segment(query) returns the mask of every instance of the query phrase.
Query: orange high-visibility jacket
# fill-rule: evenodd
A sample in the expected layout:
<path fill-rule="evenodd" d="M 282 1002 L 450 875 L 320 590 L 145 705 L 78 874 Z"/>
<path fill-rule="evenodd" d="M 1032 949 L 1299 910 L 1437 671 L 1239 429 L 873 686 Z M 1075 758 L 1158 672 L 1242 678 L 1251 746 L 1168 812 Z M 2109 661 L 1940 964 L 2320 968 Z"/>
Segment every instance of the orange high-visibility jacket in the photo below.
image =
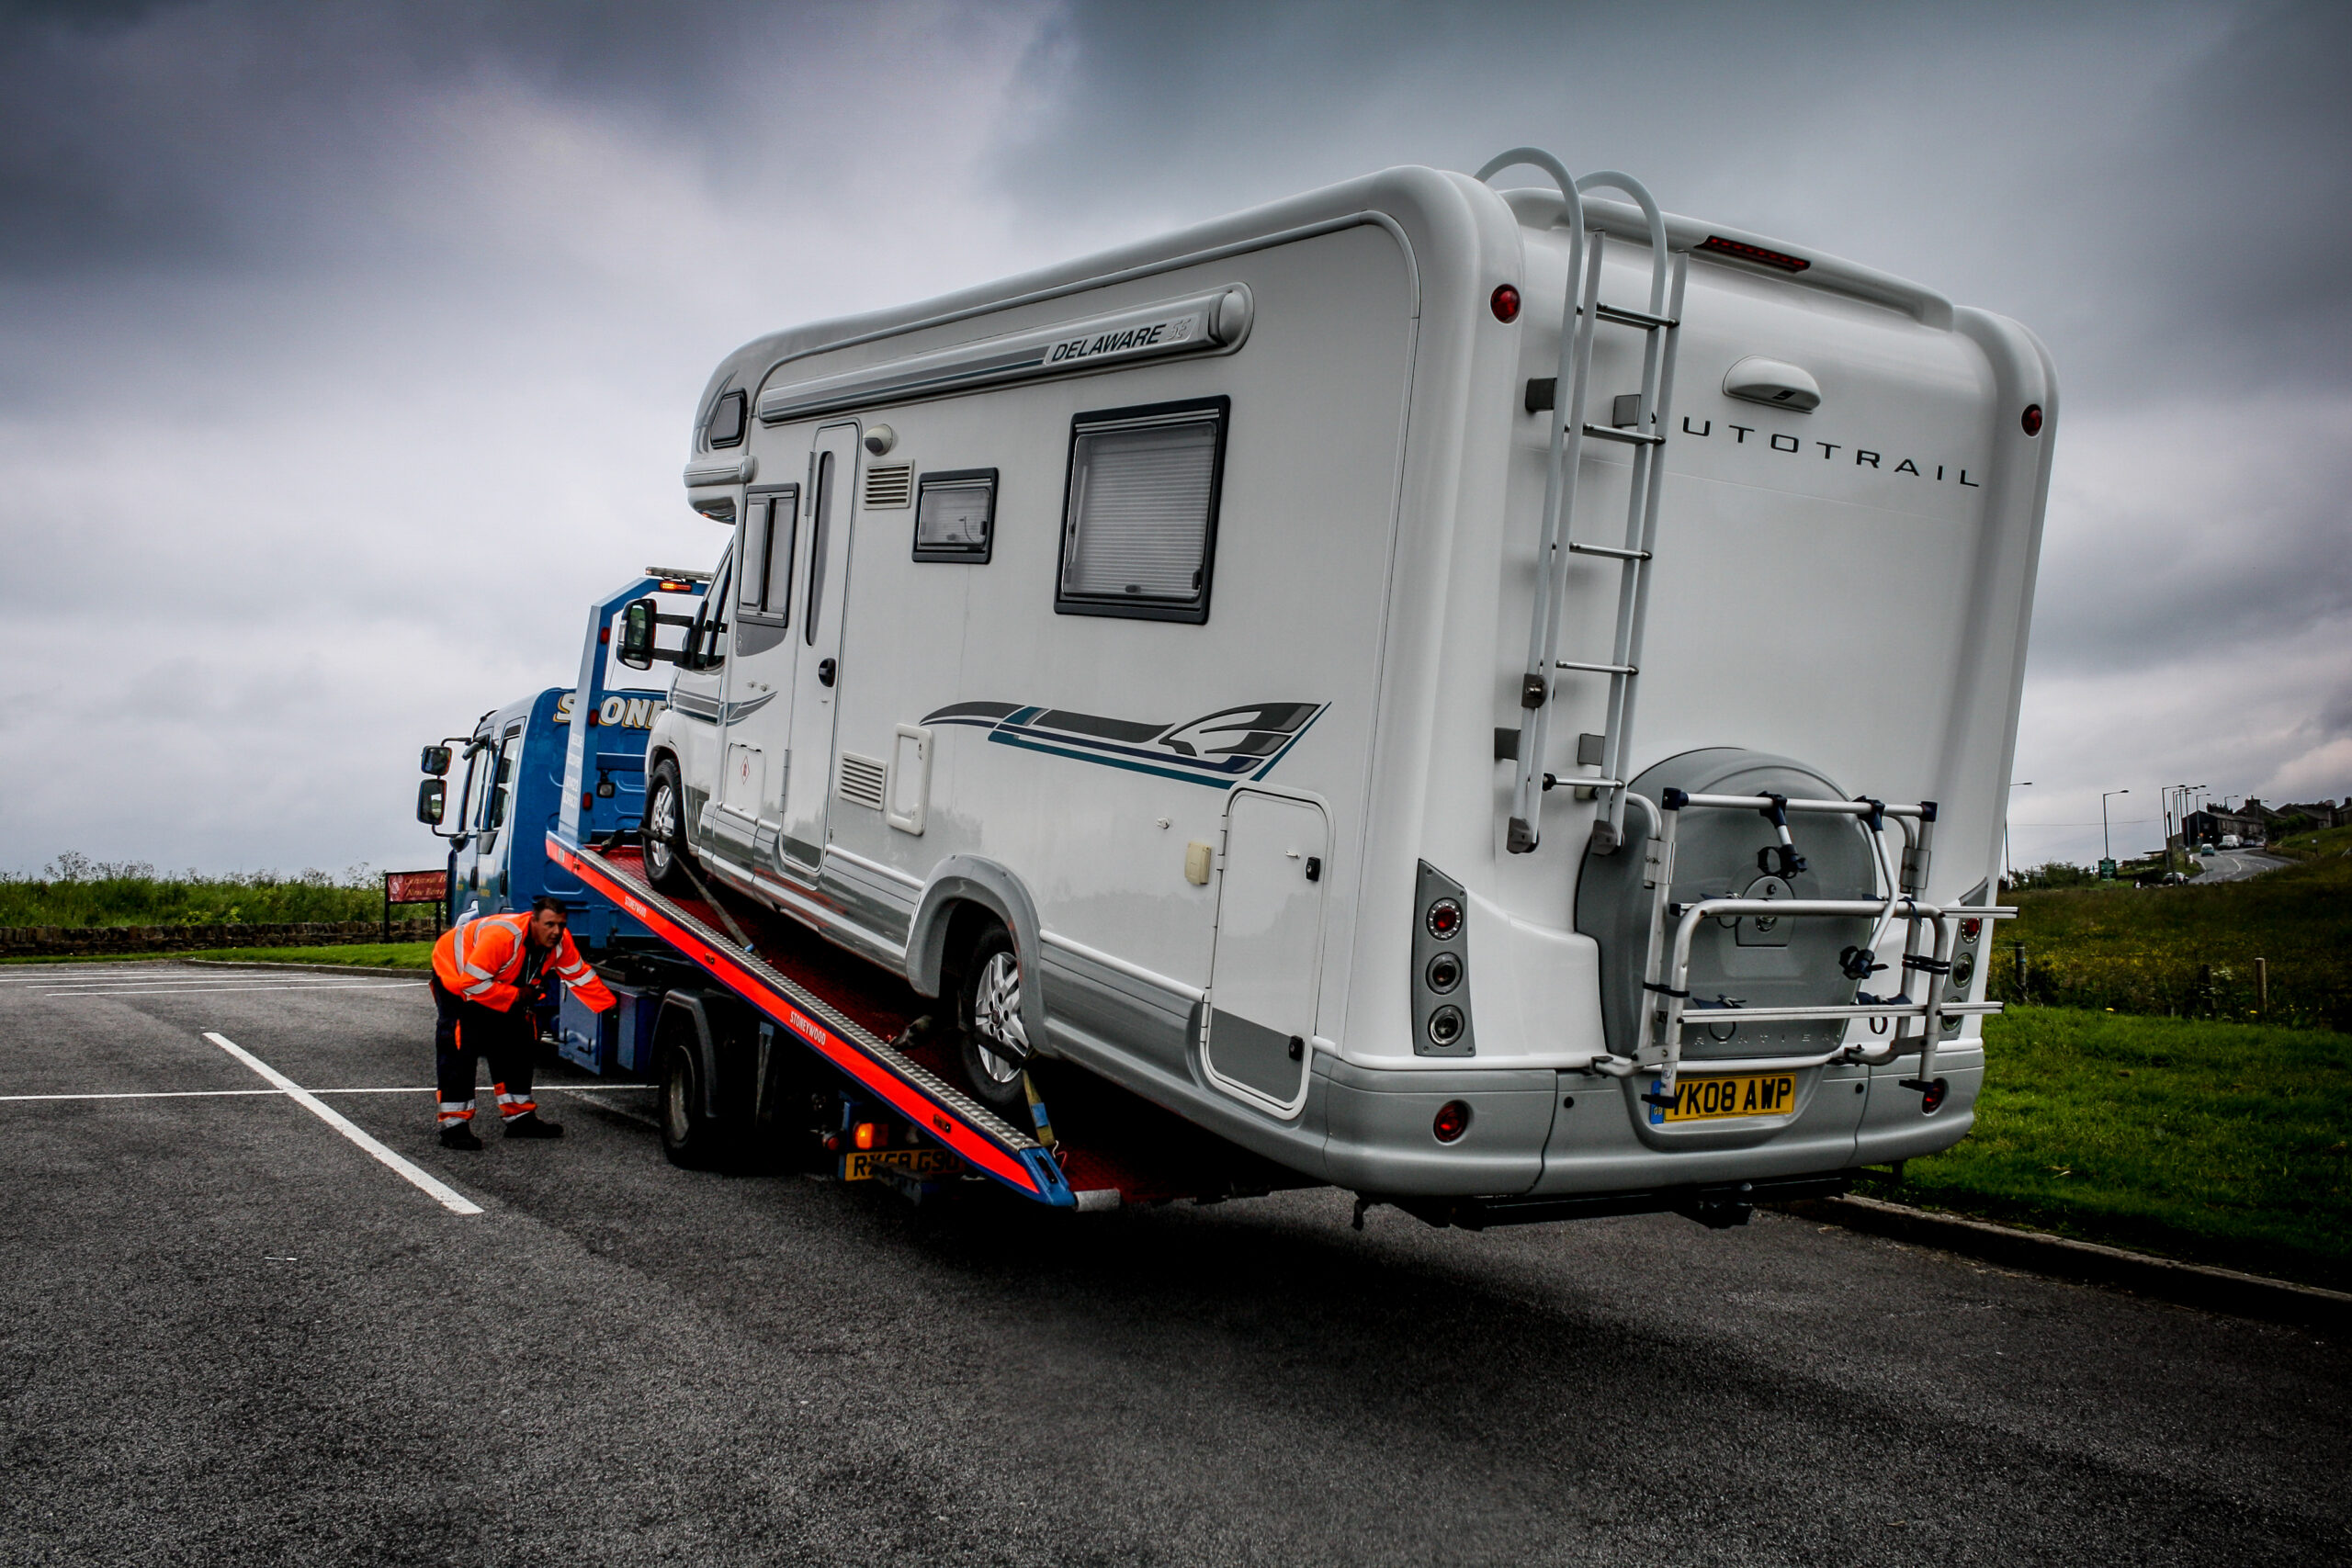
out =
<path fill-rule="evenodd" d="M 460 998 L 502 1012 L 511 1010 L 522 993 L 516 984 L 527 954 L 526 931 L 531 916 L 526 912 L 466 918 L 439 939 L 433 953 L 434 972 L 447 989 Z M 616 998 L 577 951 L 567 932 L 546 959 L 545 971 L 558 977 L 594 1010 L 605 1011 L 616 1006 Z"/>

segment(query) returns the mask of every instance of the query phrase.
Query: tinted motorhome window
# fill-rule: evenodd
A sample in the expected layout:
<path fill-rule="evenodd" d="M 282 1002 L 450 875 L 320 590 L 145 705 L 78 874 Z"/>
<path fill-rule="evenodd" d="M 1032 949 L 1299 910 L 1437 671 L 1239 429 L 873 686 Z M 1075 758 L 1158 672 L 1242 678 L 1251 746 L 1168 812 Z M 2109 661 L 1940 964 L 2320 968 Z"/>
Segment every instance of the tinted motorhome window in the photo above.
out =
<path fill-rule="evenodd" d="M 748 563 L 740 600 L 741 612 L 777 626 L 787 624 L 797 511 L 797 490 L 788 490 L 752 504 L 744 536 L 744 555 Z"/>
<path fill-rule="evenodd" d="M 818 610 L 822 586 L 833 491 L 834 455 L 828 450 L 820 456 L 813 494 L 813 519 L 807 607 L 804 619 L 804 636 L 809 647 L 815 644 L 818 622 Z"/>
<path fill-rule="evenodd" d="M 1201 622 L 1206 618 L 1227 402 L 1219 400 L 1080 417 L 1074 421 L 1057 611 Z"/>
<path fill-rule="evenodd" d="M 985 564 L 990 558 L 997 469 L 927 473 L 922 479 L 915 522 L 913 558 L 917 560 L 953 561 Z"/>
<path fill-rule="evenodd" d="M 707 442 L 712 448 L 738 446 L 743 439 L 746 422 L 747 394 L 740 389 L 724 395 L 713 408 L 707 429 Z"/>

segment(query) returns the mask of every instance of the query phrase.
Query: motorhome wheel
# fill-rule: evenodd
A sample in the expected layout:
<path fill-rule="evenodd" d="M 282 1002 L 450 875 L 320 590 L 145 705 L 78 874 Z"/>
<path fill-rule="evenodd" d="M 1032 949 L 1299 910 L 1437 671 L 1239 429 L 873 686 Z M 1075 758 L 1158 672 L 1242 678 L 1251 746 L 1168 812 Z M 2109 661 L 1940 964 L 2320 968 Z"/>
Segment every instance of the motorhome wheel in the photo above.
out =
<path fill-rule="evenodd" d="M 666 757 L 655 766 L 649 790 L 643 822 L 644 860 L 648 874 L 656 887 L 666 892 L 692 897 L 697 894 L 684 863 L 688 859 L 683 809 L 683 790 L 676 763 Z"/>
<path fill-rule="evenodd" d="M 1029 1044 L 1021 1018 L 1022 974 L 1012 937 L 1001 927 L 993 927 L 977 942 L 966 964 L 959 987 L 960 1058 L 968 1083 L 981 1102 L 1022 1126 L 1026 1123 L 1026 1096 L 1022 1078 Z"/>

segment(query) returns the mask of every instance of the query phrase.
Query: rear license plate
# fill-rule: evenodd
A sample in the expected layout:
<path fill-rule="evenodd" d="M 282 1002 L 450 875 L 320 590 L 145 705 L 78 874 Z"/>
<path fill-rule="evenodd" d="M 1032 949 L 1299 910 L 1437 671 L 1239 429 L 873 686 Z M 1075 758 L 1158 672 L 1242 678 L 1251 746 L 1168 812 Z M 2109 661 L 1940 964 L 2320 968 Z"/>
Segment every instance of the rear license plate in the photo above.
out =
<path fill-rule="evenodd" d="M 962 1162 L 951 1151 L 933 1146 L 851 1152 L 841 1157 L 840 1179 L 848 1181 L 874 1179 L 878 1170 L 888 1169 L 919 1179 L 952 1174 Z"/>
<path fill-rule="evenodd" d="M 1649 1106 L 1651 1125 L 1695 1121 L 1787 1114 L 1794 1106 L 1795 1076 L 1792 1072 L 1681 1077 L 1677 1080 L 1674 1104 L 1669 1107 Z M 1658 1093 L 1657 1080 L 1653 1079 L 1650 1093 Z"/>

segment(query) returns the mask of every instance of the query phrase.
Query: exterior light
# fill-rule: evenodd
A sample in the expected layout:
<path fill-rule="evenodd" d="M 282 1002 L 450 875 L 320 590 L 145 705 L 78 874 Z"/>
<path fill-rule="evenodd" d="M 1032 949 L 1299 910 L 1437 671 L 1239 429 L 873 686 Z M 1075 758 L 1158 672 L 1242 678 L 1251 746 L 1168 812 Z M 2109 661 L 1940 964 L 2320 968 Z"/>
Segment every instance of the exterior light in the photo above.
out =
<path fill-rule="evenodd" d="M 1512 284 L 1503 284 L 1497 287 L 1490 297 L 1490 306 L 1496 320 L 1506 324 L 1515 321 L 1521 312 L 1521 301 L 1520 291 Z"/>
<path fill-rule="evenodd" d="M 1449 940 L 1458 934 L 1463 925 L 1462 908 L 1457 900 L 1448 897 L 1437 900 L 1430 905 L 1426 915 L 1427 929 L 1432 937 L 1442 941 Z"/>
<path fill-rule="evenodd" d="M 1451 1100 L 1440 1107 L 1433 1119 L 1432 1134 L 1440 1143 L 1449 1144 L 1456 1142 L 1465 1134 L 1471 1119 L 1471 1108 L 1464 1101 Z"/>
<path fill-rule="evenodd" d="M 2023 432 L 2030 437 L 2038 435 L 2043 425 L 2043 412 L 2040 404 L 2030 404 L 2023 412 L 2021 422 Z"/>

